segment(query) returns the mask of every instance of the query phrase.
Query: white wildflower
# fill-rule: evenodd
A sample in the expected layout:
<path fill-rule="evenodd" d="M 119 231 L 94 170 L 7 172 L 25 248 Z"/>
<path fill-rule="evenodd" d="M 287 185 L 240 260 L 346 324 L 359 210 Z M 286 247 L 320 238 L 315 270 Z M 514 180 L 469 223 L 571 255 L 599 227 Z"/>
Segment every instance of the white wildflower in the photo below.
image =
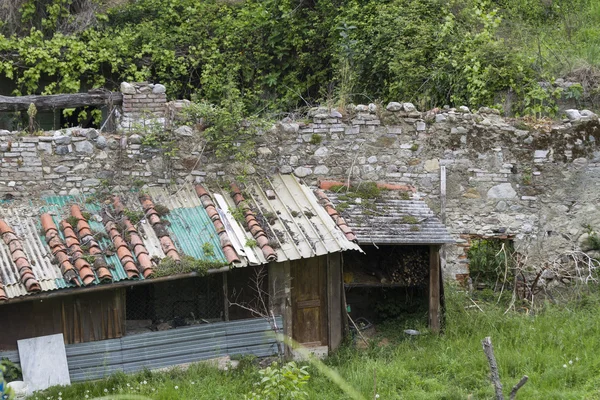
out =
<path fill-rule="evenodd" d="M 563 368 L 567 368 L 567 364 L 563 364 Z"/>
<path fill-rule="evenodd" d="M 177 386 L 173 387 L 176 389 L 174 390 L 178 390 L 179 387 Z"/>
<path fill-rule="evenodd" d="M 569 360 L 569 364 L 572 365 L 573 363 L 573 361 L 571 360 Z"/>

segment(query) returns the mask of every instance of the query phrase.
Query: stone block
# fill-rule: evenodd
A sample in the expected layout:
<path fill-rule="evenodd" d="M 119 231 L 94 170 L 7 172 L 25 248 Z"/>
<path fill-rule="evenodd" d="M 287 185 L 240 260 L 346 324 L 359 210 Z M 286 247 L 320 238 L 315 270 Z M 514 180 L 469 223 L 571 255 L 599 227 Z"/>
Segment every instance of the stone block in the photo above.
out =
<path fill-rule="evenodd" d="M 313 172 L 311 168 L 305 167 L 297 167 L 294 171 L 294 175 L 295 175 L 300 178 L 303 178 L 308 176 L 312 174 Z"/>
<path fill-rule="evenodd" d="M 75 144 L 75 148 L 77 153 L 92 154 L 94 151 L 94 147 L 90 141 L 84 140 L 85 141 L 77 142 Z"/>
<path fill-rule="evenodd" d="M 496 185 L 489 189 L 486 196 L 490 199 L 509 199 L 514 198 L 518 195 L 510 183 L 503 183 Z"/>

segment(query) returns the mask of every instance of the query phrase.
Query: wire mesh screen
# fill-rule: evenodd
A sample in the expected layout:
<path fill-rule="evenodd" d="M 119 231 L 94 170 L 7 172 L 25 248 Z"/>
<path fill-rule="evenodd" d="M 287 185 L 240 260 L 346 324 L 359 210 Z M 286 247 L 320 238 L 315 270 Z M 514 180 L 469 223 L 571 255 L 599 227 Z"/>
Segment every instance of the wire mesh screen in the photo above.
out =
<path fill-rule="evenodd" d="M 219 321 L 224 319 L 223 279 L 221 274 L 215 274 L 200 278 L 190 278 L 130 287 L 127 291 L 126 298 L 126 316 L 128 332 L 135 331 L 162 330 L 203 323 Z"/>

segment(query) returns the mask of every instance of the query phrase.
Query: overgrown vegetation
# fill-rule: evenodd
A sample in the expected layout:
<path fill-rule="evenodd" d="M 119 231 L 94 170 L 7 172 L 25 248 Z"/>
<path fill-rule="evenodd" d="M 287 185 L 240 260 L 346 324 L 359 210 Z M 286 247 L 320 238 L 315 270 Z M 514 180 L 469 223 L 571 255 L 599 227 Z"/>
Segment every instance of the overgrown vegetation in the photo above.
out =
<path fill-rule="evenodd" d="M 424 318 L 392 321 L 378 327 L 379 332 L 366 349 L 358 350 L 348 343 L 325 361 L 326 365 L 335 371 L 366 399 L 374 399 L 374 380 L 379 399 L 492 399 L 494 391 L 489 379 L 489 367 L 481 347 L 481 340 L 488 335 L 492 338 L 497 361 L 506 392 L 525 374 L 529 376 L 529 381 L 519 392 L 517 399 L 597 399 L 599 384 L 597 350 L 600 346 L 600 321 L 597 317 L 600 297 L 596 287 L 591 287 L 567 304 L 562 305 L 544 304 L 533 312 L 515 313 L 493 303 L 478 302 L 479 308 L 473 307 L 468 294 L 446 287 L 446 322 L 443 335 L 433 335 L 428 332 Z M 100 381 L 74 384 L 67 387 L 56 387 L 42 393 L 37 399 L 57 398 L 60 391 L 64 400 L 100 397 L 110 394 L 130 394 L 141 395 L 151 399 L 242 399 L 262 377 L 254 364 L 239 370 L 218 371 L 215 367 L 201 363 L 184 370 L 161 371 L 156 373 L 144 372 L 134 375 L 119 374 Z M 311 378 L 304 387 L 310 399 L 346 400 L 349 396 L 313 366 L 306 369 Z M 418 329 L 423 334 L 412 338 L 402 332 L 406 329 Z"/>
<path fill-rule="evenodd" d="M 208 270 L 221 268 L 228 265 L 225 263 L 217 262 L 213 261 L 201 260 L 195 258 L 187 255 L 182 255 L 180 263 L 170 257 L 166 257 L 160 261 L 158 265 L 154 270 L 154 277 L 168 276 L 172 275 L 196 272 L 199 276 L 203 276 L 207 274 Z"/>
<path fill-rule="evenodd" d="M 470 276 L 475 286 L 481 285 L 483 287 L 493 290 L 500 286 L 510 282 L 514 279 L 513 261 L 513 254 L 514 250 L 511 242 L 506 240 L 492 239 L 477 239 L 472 241 L 468 254 Z"/>
<path fill-rule="evenodd" d="M 536 114 L 555 112 L 554 97 L 560 95 L 575 99 L 596 89 L 600 74 L 600 3 L 592 0 L 460 0 L 385 0 L 332 0 L 301 2 L 290 0 L 198 1 L 193 0 L 114 2 L 91 0 L 3 0 L 0 5 L 0 76 L 9 81 L 14 94 L 72 92 L 94 87 L 116 88 L 121 80 L 167 82 L 168 96 L 203 99 L 199 115 L 208 119 L 215 113 L 236 113 L 241 110 L 230 109 L 222 100 L 240 95 L 247 110 L 254 112 L 270 109 L 290 109 L 316 102 L 336 102 L 341 106 L 350 102 L 391 101 L 411 101 L 423 108 L 445 105 L 492 106 L 510 108 L 514 112 Z M 560 94 L 539 85 L 538 81 L 549 81 L 558 76 L 570 76 L 584 84 L 583 90 Z M 231 126 L 213 128 L 207 135 L 222 138 Z M 211 109 L 208 103 L 218 104 L 218 109 Z"/>
<path fill-rule="evenodd" d="M 588 236 L 586 241 L 586 245 L 592 250 L 600 250 L 600 237 L 596 231 L 590 226 L 589 225 L 585 227 L 588 234 Z"/>
<path fill-rule="evenodd" d="M 254 148 L 254 136 L 262 127 L 261 121 L 248 115 L 240 90 L 236 86 L 232 78 L 228 77 L 227 83 L 222 90 L 220 101 L 215 105 L 203 100 L 196 100 L 183 110 L 187 123 L 197 126 L 202 133 L 203 138 L 207 141 L 207 145 L 219 159 L 226 159 L 232 157 L 239 162 L 245 162 L 255 155 Z"/>

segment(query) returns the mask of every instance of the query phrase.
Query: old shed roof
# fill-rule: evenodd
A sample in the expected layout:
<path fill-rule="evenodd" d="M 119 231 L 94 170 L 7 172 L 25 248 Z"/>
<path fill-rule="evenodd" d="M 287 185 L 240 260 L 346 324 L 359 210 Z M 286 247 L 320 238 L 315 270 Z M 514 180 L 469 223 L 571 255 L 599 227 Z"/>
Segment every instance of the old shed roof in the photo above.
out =
<path fill-rule="evenodd" d="M 400 199 L 396 191 L 382 191 L 380 198 L 372 199 L 349 200 L 344 197 L 343 191 L 329 191 L 324 192 L 338 210 L 357 237 L 359 244 L 403 244 L 420 245 L 453 243 L 454 241 L 443 224 L 424 201 L 411 199 L 407 200 Z"/>
<path fill-rule="evenodd" d="M 273 261 L 293 260 L 347 250 L 360 250 L 359 246 L 347 238 L 318 201 L 311 189 L 299 182 L 294 176 L 279 176 L 249 182 L 241 189 L 235 185 L 207 190 L 200 186 L 186 185 L 172 190 L 153 186 L 143 194 L 131 192 L 120 193 L 102 201 L 82 196 L 57 196 L 44 198 L 37 203 L 5 205 L 0 211 L 0 220 L 6 222 L 5 232 L 0 228 L 0 276 L 0 301 L 39 292 L 78 287 L 84 288 L 111 282 L 151 279 L 159 260 L 168 256 L 177 260 L 186 255 L 218 265 L 258 265 Z M 131 218 L 135 215 L 144 217 L 138 222 Z"/>

